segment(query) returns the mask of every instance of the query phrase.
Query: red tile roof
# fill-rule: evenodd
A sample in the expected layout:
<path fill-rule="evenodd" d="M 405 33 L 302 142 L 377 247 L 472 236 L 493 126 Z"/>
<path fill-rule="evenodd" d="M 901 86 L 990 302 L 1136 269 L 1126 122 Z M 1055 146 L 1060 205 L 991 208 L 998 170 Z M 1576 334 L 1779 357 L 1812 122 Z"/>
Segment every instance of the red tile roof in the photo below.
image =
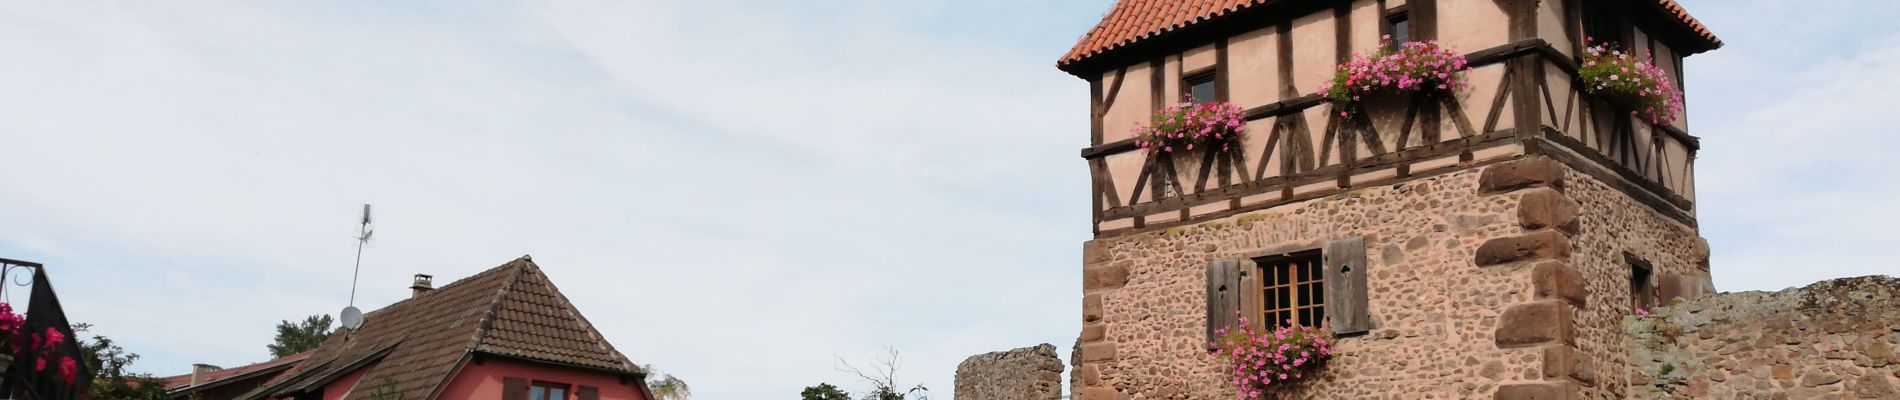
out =
<path fill-rule="evenodd" d="M 263 362 L 243 366 L 212 371 L 200 377 L 200 382 L 196 385 L 191 385 L 192 375 L 188 373 L 181 375 L 159 378 L 165 385 L 166 391 L 171 392 L 196 387 L 204 387 L 220 384 L 232 379 L 242 379 L 261 374 L 270 373 L 285 368 L 289 368 L 309 357 L 316 350 L 311 350 Z"/>
<path fill-rule="evenodd" d="M 1081 38 L 1075 46 L 1058 61 L 1058 66 L 1066 66 L 1102 53 L 1258 5 L 1287 0 L 1119 0 L 1094 28 Z M 1686 28 L 1718 47 L 1721 41 L 1674 0 L 1655 0 L 1665 11 L 1670 13 Z"/>
<path fill-rule="evenodd" d="M 1722 47 L 1722 41 L 1711 31 L 1694 17 L 1684 8 L 1674 0 L 1656 0 L 1661 7 L 1682 23 L 1685 28 L 1693 32 L 1701 38 L 1713 44 L 1711 48 Z"/>
<path fill-rule="evenodd" d="M 364 324 L 356 331 L 340 330 L 326 339 L 303 364 L 239 399 L 252 399 L 307 393 L 357 369 L 369 368 L 358 382 L 387 382 L 405 398 L 426 399 L 447 382 L 457 365 L 468 355 L 479 353 L 631 375 L 642 374 L 637 366 L 611 346 L 528 258 L 524 257 L 364 315 Z"/>

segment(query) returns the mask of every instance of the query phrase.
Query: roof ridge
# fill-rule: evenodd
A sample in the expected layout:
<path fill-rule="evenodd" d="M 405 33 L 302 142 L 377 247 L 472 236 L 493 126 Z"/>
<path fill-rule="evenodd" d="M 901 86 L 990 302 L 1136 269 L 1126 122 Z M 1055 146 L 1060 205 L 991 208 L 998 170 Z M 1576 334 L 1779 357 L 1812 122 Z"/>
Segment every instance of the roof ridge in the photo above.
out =
<path fill-rule="evenodd" d="M 538 269 L 528 257 L 524 256 L 501 266 L 517 268 L 506 281 L 501 284 L 487 310 L 476 322 L 478 327 L 468 347 L 468 351 L 472 351 L 481 345 L 492 329 L 495 318 L 500 312 L 514 286 L 521 280 L 523 272 L 528 270 L 522 266 Z"/>
<path fill-rule="evenodd" d="M 644 368 L 630 360 L 626 355 L 618 351 L 579 310 L 560 290 L 549 290 L 561 303 L 566 313 L 575 318 L 582 328 L 596 343 L 597 347 L 616 358 L 637 374 L 645 374 Z M 552 287 L 551 278 L 548 286 Z M 545 274 L 540 274 L 545 279 Z"/>

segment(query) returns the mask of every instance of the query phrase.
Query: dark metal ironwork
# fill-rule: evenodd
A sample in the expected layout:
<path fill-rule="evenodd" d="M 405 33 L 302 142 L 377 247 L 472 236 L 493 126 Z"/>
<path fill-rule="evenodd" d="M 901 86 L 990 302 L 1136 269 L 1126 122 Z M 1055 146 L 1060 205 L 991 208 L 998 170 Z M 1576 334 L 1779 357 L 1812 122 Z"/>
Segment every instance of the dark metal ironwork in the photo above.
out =
<path fill-rule="evenodd" d="M 85 398 L 94 372 L 86 363 L 85 356 L 42 264 L 28 261 L 0 258 L 0 295 L 8 295 L 12 286 L 27 287 L 29 291 L 24 325 L 9 355 L 14 357 L 14 364 L 0 373 L 0 394 L 12 399 L 72 400 Z M 27 344 L 28 338 L 50 330 L 61 335 L 65 338 L 48 352 L 33 351 L 35 346 Z M 60 362 L 71 359 L 77 366 L 73 379 L 69 382 L 59 377 Z M 17 282 L 8 280 L 9 275 L 17 280 L 24 277 L 29 281 Z M 14 274 L 21 271 L 32 274 Z"/>

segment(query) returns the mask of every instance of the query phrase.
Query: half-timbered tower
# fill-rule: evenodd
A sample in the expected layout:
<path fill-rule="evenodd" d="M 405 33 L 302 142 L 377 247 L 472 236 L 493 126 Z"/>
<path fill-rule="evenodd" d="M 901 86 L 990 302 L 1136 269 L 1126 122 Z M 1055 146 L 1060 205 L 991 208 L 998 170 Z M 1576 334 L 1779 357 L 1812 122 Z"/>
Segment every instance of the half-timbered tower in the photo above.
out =
<path fill-rule="evenodd" d="M 1091 171 L 1094 239 L 1084 245 L 1084 300 L 1075 393 L 1082 399 L 1234 397 L 1234 388 L 1207 353 L 1211 331 L 1240 323 L 1326 325 L 1340 336 L 1337 357 L 1291 396 L 1300 398 L 1623 398 L 1634 381 L 1620 319 L 1658 302 L 1711 290 L 1707 247 L 1697 231 L 1694 161 L 1700 144 L 1686 116 L 1662 125 L 1578 86 L 1588 36 L 1623 51 L 1647 55 L 1680 88 L 1683 58 L 1721 47 L 1720 41 L 1672 0 L 1122 0 L 1058 62 L 1058 68 L 1090 83 L 1091 133 L 1081 157 Z M 1336 110 L 1320 89 L 1353 54 L 1377 50 L 1386 35 L 1398 42 L 1435 40 L 1469 60 L 1468 86 L 1446 95 L 1396 95 L 1365 99 L 1353 110 Z M 1236 152 L 1210 148 L 1157 153 L 1138 146 L 1131 132 L 1163 107 L 1185 101 L 1228 101 L 1244 110 L 1245 135 Z"/>

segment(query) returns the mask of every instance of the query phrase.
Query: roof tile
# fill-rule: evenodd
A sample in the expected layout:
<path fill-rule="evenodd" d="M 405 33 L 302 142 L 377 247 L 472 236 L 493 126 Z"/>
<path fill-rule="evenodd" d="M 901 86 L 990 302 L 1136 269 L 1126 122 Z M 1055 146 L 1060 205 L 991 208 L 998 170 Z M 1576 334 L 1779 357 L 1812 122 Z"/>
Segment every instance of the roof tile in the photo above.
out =
<path fill-rule="evenodd" d="M 359 382 L 388 382 L 406 398 L 424 398 L 438 389 L 465 355 L 475 352 L 637 375 L 639 368 L 613 348 L 555 287 L 532 261 L 524 257 L 364 315 L 364 325 L 355 331 L 341 330 L 333 334 L 303 363 L 255 391 L 239 398 L 252 399 L 292 393 L 319 386 L 355 368 L 370 368 Z"/>
<path fill-rule="evenodd" d="M 1168 32 L 1186 27 L 1275 0 L 1118 0 L 1114 7 L 1105 14 L 1100 22 L 1079 40 L 1075 46 L 1058 61 L 1058 65 L 1066 66 L 1093 56 Z M 1721 41 L 1674 0 L 1655 0 L 1679 22 L 1702 38 L 1720 46 Z"/>

